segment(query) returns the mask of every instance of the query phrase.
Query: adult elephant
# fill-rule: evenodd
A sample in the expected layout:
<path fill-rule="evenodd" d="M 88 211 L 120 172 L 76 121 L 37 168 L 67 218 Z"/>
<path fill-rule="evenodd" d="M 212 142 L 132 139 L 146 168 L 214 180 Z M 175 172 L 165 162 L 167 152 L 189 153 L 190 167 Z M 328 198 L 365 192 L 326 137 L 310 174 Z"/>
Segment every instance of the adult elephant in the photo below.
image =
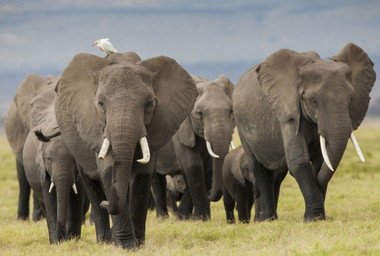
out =
<path fill-rule="evenodd" d="M 197 77 L 193 77 L 197 85 L 198 93 L 198 97 L 191 113 L 182 124 L 170 143 L 160 150 L 157 162 L 155 180 L 153 184 L 153 195 L 155 196 L 157 209 L 160 210 L 159 202 L 163 203 L 167 201 L 165 199 L 166 184 L 164 175 L 172 174 L 173 175 L 180 171 L 184 174 L 188 187 L 183 196 L 178 211 L 178 215 L 180 219 L 192 216 L 196 219 L 206 220 L 210 218 L 210 201 L 219 201 L 223 193 L 222 168 L 224 159 L 228 152 L 235 123 L 232 111 L 232 101 L 231 99 L 234 86 L 226 76 L 220 75 L 217 79 L 210 81 Z M 166 206 L 162 208 L 163 215 L 167 215 L 167 211 Z M 210 194 L 207 192 L 211 188 Z"/>
<path fill-rule="evenodd" d="M 316 52 L 300 53 L 285 49 L 279 50 L 267 58 L 264 62 L 250 70 L 242 76 L 235 90 L 233 98 L 235 115 L 244 150 L 254 165 L 254 174 L 260 191 L 261 209 L 262 213 L 259 220 L 267 220 L 275 217 L 275 204 L 273 182 L 273 170 L 289 170 L 298 183 L 305 201 L 306 208 L 304 216 L 305 221 L 325 219 L 325 213 L 324 202 L 328 183 L 338 166 L 346 147 L 347 141 L 351 138 L 360 156 L 364 160 L 352 131 L 358 128 L 366 114 L 369 102 L 369 94 L 375 81 L 375 73 L 373 69 L 373 63 L 365 52 L 355 44 L 349 43 L 335 56 L 326 61 L 321 59 Z"/>
<path fill-rule="evenodd" d="M 112 238 L 117 245 L 126 248 L 133 248 L 142 244 L 145 238 L 145 225 L 155 153 L 151 154 L 167 143 L 193 108 L 197 93 L 196 87 L 190 75 L 173 59 L 163 56 L 143 60 L 135 53 L 111 54 L 104 58 L 82 53 L 75 56 L 65 69 L 57 86 L 56 116 L 61 133 L 69 149 L 79 163 L 82 179 L 94 212 L 97 241 L 107 241 L 111 239 L 108 214 L 112 214 Z"/>
<path fill-rule="evenodd" d="M 36 74 L 32 74 L 25 78 L 17 89 L 14 99 L 11 104 L 5 120 L 5 130 L 8 141 L 16 158 L 16 163 L 17 175 L 19 186 L 18 208 L 17 217 L 18 219 L 25 220 L 29 218 L 29 208 L 30 186 L 26 178 L 23 161 L 23 148 L 29 132 L 35 125 L 31 116 L 31 109 L 29 104 L 32 99 L 41 92 L 50 86 L 54 86 L 54 84 L 58 78 L 54 77 L 44 77 Z M 41 212 L 36 201 L 34 203 L 33 220 L 37 220 L 41 218 Z"/>
<path fill-rule="evenodd" d="M 54 104 L 56 96 L 54 91 L 54 87 L 49 87 L 35 97 L 30 103 L 31 109 L 31 116 L 36 126 L 32 128 L 24 144 L 23 159 L 27 179 L 46 217 L 50 243 L 56 243 L 69 238 L 79 238 L 81 234 L 81 227 L 83 215 L 84 195 L 84 189 L 80 180 L 75 160 L 67 148 L 61 136 L 46 142 L 37 141 L 36 134 L 41 130 L 47 133 L 59 132 L 54 112 Z"/>

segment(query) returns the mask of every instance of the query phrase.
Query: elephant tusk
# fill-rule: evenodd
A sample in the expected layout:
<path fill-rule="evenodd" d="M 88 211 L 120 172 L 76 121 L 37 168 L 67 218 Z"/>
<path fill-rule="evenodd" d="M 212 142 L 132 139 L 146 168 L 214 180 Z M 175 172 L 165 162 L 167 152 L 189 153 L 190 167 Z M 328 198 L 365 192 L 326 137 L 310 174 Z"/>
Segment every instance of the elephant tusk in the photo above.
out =
<path fill-rule="evenodd" d="M 219 158 L 220 156 L 214 153 L 211 146 L 210 142 L 206 140 L 206 146 L 209 154 L 214 158 Z"/>
<path fill-rule="evenodd" d="M 108 151 L 110 145 L 110 141 L 106 138 L 105 137 L 101 148 L 99 152 L 98 158 L 101 159 L 103 159 L 106 155 Z"/>
<path fill-rule="evenodd" d="M 47 192 L 51 193 L 54 187 L 54 183 L 52 181 L 49 188 L 49 191 Z"/>
<path fill-rule="evenodd" d="M 232 150 L 236 148 L 235 143 L 234 145 L 233 141 L 231 141 L 230 144 Z"/>
<path fill-rule="evenodd" d="M 329 158 L 328 155 L 326 146 L 326 142 L 325 138 L 321 135 L 320 136 L 320 143 L 322 155 L 325 162 L 329 169 L 334 172 L 334 170 L 331 163 Z"/>
<path fill-rule="evenodd" d="M 150 158 L 150 153 L 149 146 L 147 140 L 147 139 L 145 136 L 140 139 L 140 144 L 143 156 L 143 158 L 137 160 L 137 162 L 144 164 L 147 164 L 149 162 Z"/>
<path fill-rule="evenodd" d="M 78 194 L 76 185 L 77 184 L 73 183 L 72 188 L 75 194 Z"/>
<path fill-rule="evenodd" d="M 350 137 L 353 144 L 355 148 L 358 155 L 362 162 L 365 162 L 365 159 L 363 154 L 357 141 L 355 135 L 354 137 L 354 133 L 352 132 Z"/>

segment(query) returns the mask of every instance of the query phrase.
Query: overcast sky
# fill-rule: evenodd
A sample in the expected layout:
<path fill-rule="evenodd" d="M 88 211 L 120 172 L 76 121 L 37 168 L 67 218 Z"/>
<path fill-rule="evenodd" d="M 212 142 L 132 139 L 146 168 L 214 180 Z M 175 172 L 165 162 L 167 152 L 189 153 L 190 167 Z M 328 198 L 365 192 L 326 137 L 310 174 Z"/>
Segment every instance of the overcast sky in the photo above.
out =
<path fill-rule="evenodd" d="M 357 43 L 371 55 L 380 55 L 380 1 L 351 1 L 347 0 L 337 1 L 329 0 L 307 1 L 242 0 L 238 1 L 217 0 L 211 1 L 185 0 L 126 0 L 103 1 L 81 0 L 77 1 L 63 0 L 58 1 L 42 0 L 26 1 L 16 0 L 8 1 L 0 0 L 0 67 L 2 71 L 18 69 L 22 67 L 30 68 L 53 67 L 62 69 L 77 52 L 88 52 L 101 55 L 99 51 L 91 47 L 93 41 L 100 38 L 109 37 L 116 48 L 120 51 L 137 51 L 143 58 L 164 54 L 175 58 L 182 63 L 211 62 L 243 60 L 261 60 L 273 52 L 281 48 L 288 48 L 300 51 L 315 50 L 323 57 L 333 55 L 346 43 L 350 41 Z"/>

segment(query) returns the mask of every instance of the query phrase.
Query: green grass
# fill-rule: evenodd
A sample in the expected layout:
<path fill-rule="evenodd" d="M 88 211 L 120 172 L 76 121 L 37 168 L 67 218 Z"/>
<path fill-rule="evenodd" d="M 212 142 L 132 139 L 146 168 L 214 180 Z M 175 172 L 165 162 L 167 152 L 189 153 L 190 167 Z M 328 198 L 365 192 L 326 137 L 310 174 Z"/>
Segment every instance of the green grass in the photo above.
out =
<path fill-rule="evenodd" d="M 350 143 L 345 155 L 329 186 L 326 204 L 327 221 L 304 224 L 302 220 L 304 209 L 304 203 L 299 189 L 294 179 L 288 175 L 283 184 L 279 204 L 279 220 L 274 222 L 226 225 L 223 202 L 212 203 L 212 220 L 208 222 L 185 221 L 179 223 L 173 216 L 165 220 L 157 220 L 154 212 L 149 212 L 147 224 L 146 243 L 144 247 L 135 252 L 127 252 L 133 255 L 278 255 L 380 255 L 380 127 L 374 124 L 367 124 L 355 133 L 366 158 L 366 164 L 360 162 Z M 45 220 L 35 223 L 31 221 L 20 222 L 16 220 L 18 186 L 13 156 L 5 138 L 1 137 L 0 142 L 0 255 L 126 255 L 125 251 L 110 245 L 96 243 L 94 226 L 87 223 L 83 226 L 81 239 L 56 245 L 49 245 Z"/>

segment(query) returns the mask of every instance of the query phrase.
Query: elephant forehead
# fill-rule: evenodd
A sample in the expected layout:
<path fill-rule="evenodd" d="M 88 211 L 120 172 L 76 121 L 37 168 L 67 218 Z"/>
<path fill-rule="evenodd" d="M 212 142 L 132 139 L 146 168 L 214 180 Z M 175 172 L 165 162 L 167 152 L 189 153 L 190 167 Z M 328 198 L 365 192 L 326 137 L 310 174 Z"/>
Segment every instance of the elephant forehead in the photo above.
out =
<path fill-rule="evenodd" d="M 318 62 L 315 62 L 315 63 L 303 66 L 300 70 L 301 71 L 301 75 L 305 76 L 313 74 L 317 74 L 321 76 L 322 77 L 326 77 L 343 75 L 345 77 L 346 75 L 351 73 L 351 69 L 350 68 L 347 64 L 339 62 L 329 61 L 322 61 Z"/>

